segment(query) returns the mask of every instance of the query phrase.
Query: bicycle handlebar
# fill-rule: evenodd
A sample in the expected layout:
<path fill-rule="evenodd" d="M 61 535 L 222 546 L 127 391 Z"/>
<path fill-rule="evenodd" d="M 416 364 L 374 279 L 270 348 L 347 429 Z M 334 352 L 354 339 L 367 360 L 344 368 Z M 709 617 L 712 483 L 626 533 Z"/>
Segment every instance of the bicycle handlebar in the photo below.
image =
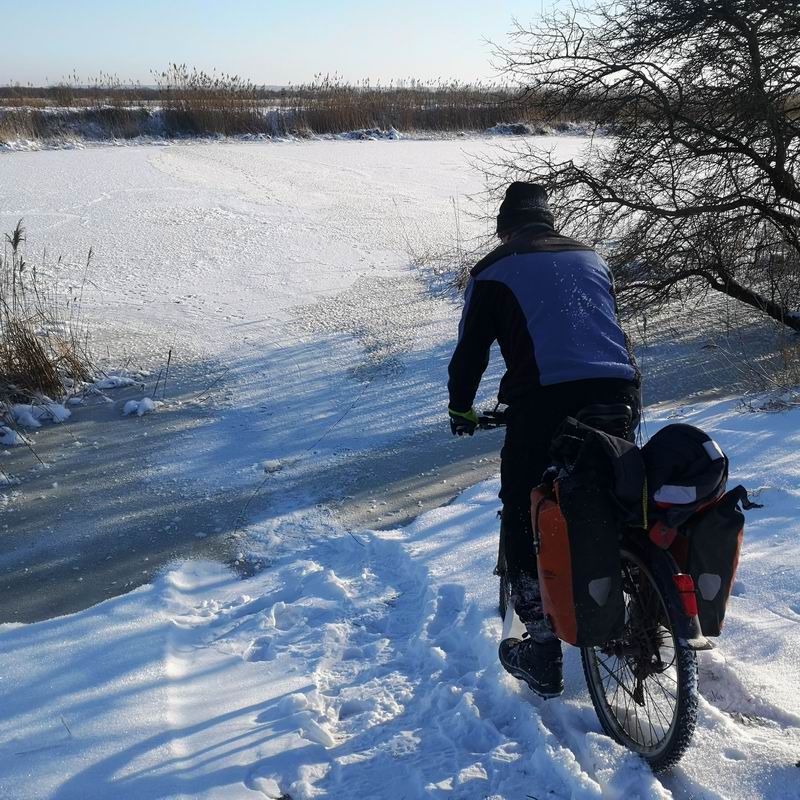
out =
<path fill-rule="evenodd" d="M 478 418 L 478 427 L 483 430 L 494 429 L 506 426 L 507 422 L 505 411 L 500 411 L 494 410 L 482 413 Z"/>

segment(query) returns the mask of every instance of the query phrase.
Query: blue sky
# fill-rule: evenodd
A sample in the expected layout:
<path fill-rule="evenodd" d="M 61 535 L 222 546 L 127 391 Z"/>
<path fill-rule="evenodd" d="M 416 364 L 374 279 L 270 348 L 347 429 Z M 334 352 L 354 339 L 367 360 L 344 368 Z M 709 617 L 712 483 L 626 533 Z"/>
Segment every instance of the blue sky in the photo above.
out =
<path fill-rule="evenodd" d="M 372 0 L 231 0 L 227 2 L 204 0 L 71 0 L 0 0 L 0 16 L 5 30 L 0 55 L 0 84 L 10 80 L 35 83 L 56 82 L 75 71 L 83 81 L 104 71 L 120 78 L 151 82 L 150 70 L 175 62 L 244 75 L 258 83 L 281 84 L 310 80 L 316 72 L 336 72 L 351 80 L 366 77 L 381 79 L 415 76 L 420 78 L 451 77 L 467 80 L 491 77 L 490 52 L 483 39 L 503 42 L 514 18 L 529 20 L 537 15 L 546 0 Z"/>

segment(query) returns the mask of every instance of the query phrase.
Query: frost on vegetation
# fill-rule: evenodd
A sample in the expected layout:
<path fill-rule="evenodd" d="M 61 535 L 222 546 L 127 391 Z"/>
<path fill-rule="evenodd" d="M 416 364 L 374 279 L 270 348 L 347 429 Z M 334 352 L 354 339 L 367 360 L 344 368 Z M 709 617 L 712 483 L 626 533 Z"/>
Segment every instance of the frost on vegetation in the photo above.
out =
<path fill-rule="evenodd" d="M 487 129 L 486 133 L 490 135 L 513 136 L 546 135 L 547 131 L 544 127 L 533 127 L 524 123 L 498 123 Z"/>
<path fill-rule="evenodd" d="M 154 411 L 159 403 L 150 398 L 145 397 L 140 400 L 130 400 L 126 402 L 123 408 L 123 416 L 141 416 Z"/>
<path fill-rule="evenodd" d="M 374 141 L 381 140 L 399 140 L 403 136 L 392 126 L 387 130 L 383 130 L 379 128 L 361 129 L 335 135 L 335 138 L 349 140 L 370 140 Z"/>
<path fill-rule="evenodd" d="M 591 134 L 602 135 L 604 131 L 598 130 L 596 124 L 585 122 L 568 122 L 564 121 L 551 125 L 537 124 L 533 125 L 519 122 L 513 123 L 498 123 L 486 130 L 484 134 L 492 136 L 550 136 L 561 135 L 584 136 Z"/>
<path fill-rule="evenodd" d="M 800 389 L 789 388 L 749 398 L 742 399 L 741 404 L 745 410 L 753 412 L 777 412 L 786 410 L 800 406 Z"/>

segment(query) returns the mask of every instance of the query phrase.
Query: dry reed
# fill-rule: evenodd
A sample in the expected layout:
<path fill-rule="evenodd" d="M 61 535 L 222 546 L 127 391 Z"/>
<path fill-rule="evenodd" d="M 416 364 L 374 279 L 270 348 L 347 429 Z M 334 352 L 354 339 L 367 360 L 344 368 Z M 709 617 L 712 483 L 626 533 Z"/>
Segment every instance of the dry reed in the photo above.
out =
<path fill-rule="evenodd" d="M 124 84 L 115 76 L 103 75 L 83 86 L 75 75 L 51 87 L 11 86 L 0 87 L 0 143 L 23 139 L 53 139 L 66 138 L 105 140 L 141 136 L 180 137 L 184 136 L 253 134 L 273 137 L 336 134 L 365 130 L 431 132 L 483 131 L 496 125 L 523 124 L 517 132 L 536 130 L 562 121 L 542 119 L 534 99 L 502 85 L 410 80 L 377 85 L 368 80 L 350 84 L 336 75 L 318 75 L 309 83 L 280 88 L 261 87 L 236 75 L 209 73 L 174 63 L 154 76 L 155 86 Z"/>
<path fill-rule="evenodd" d="M 44 395 L 54 399 L 63 397 L 68 387 L 91 379 L 91 364 L 88 352 L 88 338 L 82 322 L 82 290 L 70 290 L 65 296 L 60 293 L 52 277 L 43 266 L 29 263 L 24 255 L 25 231 L 21 220 L 12 232 L 5 235 L 5 244 L 0 261 L 0 396 L 7 400 L 26 399 Z M 86 265 L 88 270 L 92 255 L 90 250 Z"/>

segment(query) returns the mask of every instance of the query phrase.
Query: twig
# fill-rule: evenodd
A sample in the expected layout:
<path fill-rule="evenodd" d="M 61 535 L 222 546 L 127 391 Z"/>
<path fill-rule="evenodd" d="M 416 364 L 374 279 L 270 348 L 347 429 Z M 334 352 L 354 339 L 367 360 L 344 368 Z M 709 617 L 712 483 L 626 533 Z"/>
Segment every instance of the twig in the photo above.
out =
<path fill-rule="evenodd" d="M 172 352 L 172 348 L 169 349 L 164 380 L 162 388 L 162 399 L 165 399 L 165 395 L 170 366 L 171 362 Z"/>
<path fill-rule="evenodd" d="M 161 377 L 163 370 L 163 365 L 160 369 L 158 374 L 156 383 L 154 387 L 152 395 L 152 399 L 155 399 L 157 390 L 161 379 Z"/>
<path fill-rule="evenodd" d="M 356 537 L 354 533 L 353 532 L 348 530 L 348 534 L 362 547 L 366 547 L 366 544 Z"/>
<path fill-rule="evenodd" d="M 226 367 L 222 373 L 214 379 L 211 384 L 191 399 L 197 400 L 204 396 L 208 394 L 212 388 L 222 380 L 230 371 L 232 367 Z"/>

